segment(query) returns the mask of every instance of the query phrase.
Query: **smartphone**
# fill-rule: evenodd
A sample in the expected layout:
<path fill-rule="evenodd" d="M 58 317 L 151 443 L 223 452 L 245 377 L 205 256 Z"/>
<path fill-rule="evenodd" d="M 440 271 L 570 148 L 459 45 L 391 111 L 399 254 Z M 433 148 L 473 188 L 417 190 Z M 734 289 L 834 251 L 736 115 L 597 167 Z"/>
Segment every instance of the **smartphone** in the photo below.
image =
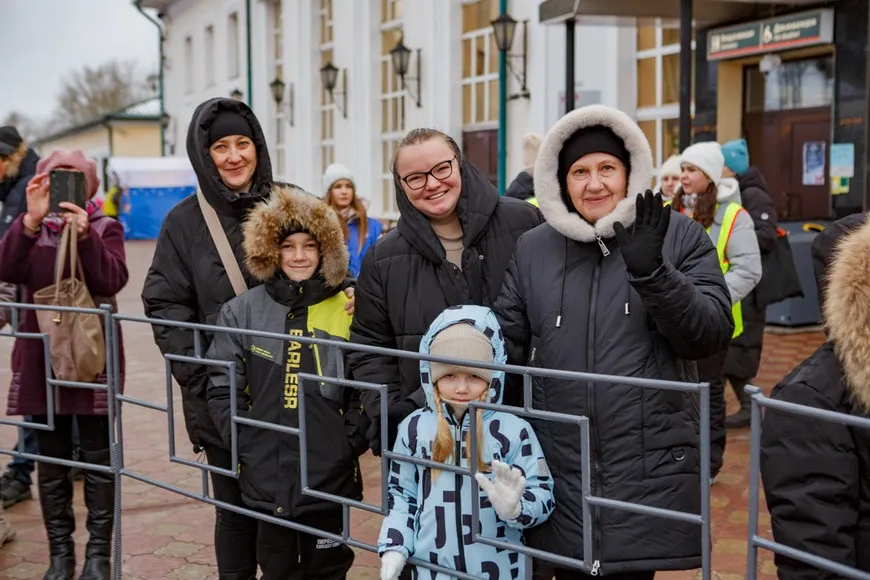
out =
<path fill-rule="evenodd" d="M 59 206 L 60 202 L 67 202 L 72 203 L 82 208 L 86 207 L 85 177 L 83 172 L 56 169 L 49 172 L 50 212 L 59 213 L 69 211 Z"/>

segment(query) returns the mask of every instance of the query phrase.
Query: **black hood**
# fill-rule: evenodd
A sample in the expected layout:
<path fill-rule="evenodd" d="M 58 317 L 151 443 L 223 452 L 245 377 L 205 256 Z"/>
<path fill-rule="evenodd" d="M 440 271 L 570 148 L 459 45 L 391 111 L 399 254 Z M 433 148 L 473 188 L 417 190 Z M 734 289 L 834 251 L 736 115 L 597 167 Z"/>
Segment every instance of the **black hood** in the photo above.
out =
<path fill-rule="evenodd" d="M 748 169 L 743 175 L 736 177 L 741 191 L 754 187 L 769 193 L 768 185 L 762 174 L 758 168 L 753 166 Z"/>
<path fill-rule="evenodd" d="M 466 248 L 474 246 L 485 229 L 499 201 L 499 194 L 495 188 L 474 165 L 463 160 L 460 165 L 461 189 L 457 210 L 463 233 L 463 243 Z M 432 229 L 428 219 L 411 204 L 401 186 L 398 175 L 394 174 L 394 184 L 400 217 L 397 226 L 399 233 L 419 252 L 428 259 L 436 264 L 441 263 L 446 255 L 444 248 Z"/>
<path fill-rule="evenodd" d="M 259 122 L 251 109 L 242 102 L 226 98 L 214 98 L 200 104 L 194 112 L 188 129 L 187 144 L 188 157 L 197 176 L 199 186 L 205 197 L 218 213 L 238 218 L 242 218 L 253 205 L 269 195 L 272 181 L 272 169 L 266 141 Z M 238 195 L 230 191 L 222 181 L 218 171 L 209 154 L 209 129 L 217 116 L 221 111 L 234 111 L 247 119 L 253 130 L 253 138 L 257 153 L 257 165 L 250 193 Z"/>

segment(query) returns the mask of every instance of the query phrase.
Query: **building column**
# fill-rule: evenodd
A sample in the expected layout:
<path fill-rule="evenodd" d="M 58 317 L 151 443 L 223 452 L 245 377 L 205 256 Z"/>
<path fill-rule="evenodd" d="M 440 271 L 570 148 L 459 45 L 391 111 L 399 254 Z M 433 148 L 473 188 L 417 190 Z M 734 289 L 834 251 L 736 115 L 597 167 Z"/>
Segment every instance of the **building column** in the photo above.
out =
<path fill-rule="evenodd" d="M 319 102 L 318 97 L 320 88 L 318 75 L 315 70 L 315 57 L 313 33 L 315 22 L 312 0 L 283 0 L 284 36 L 284 72 L 288 90 L 291 84 L 294 96 L 293 127 L 287 126 L 287 138 L 285 146 L 287 179 L 311 192 L 319 191 L 320 185 L 319 158 Z M 318 80 L 318 85 L 311 86 L 314 79 Z"/>

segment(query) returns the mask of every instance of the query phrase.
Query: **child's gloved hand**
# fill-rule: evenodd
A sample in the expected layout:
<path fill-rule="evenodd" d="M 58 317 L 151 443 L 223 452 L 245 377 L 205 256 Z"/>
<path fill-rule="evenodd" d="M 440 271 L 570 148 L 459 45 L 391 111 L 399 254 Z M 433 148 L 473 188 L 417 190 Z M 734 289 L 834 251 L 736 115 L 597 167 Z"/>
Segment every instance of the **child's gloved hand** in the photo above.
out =
<path fill-rule="evenodd" d="M 401 552 L 394 550 L 390 550 L 381 555 L 381 565 L 380 580 L 398 580 L 400 574 L 406 562 L 406 558 Z"/>
<path fill-rule="evenodd" d="M 489 480 L 485 474 L 477 473 L 475 478 L 479 485 L 489 496 L 490 502 L 500 518 L 506 521 L 515 519 L 521 514 L 521 506 L 520 501 L 525 489 L 526 481 L 520 470 L 509 466 L 501 461 L 496 460 L 492 462 L 493 480 Z"/>

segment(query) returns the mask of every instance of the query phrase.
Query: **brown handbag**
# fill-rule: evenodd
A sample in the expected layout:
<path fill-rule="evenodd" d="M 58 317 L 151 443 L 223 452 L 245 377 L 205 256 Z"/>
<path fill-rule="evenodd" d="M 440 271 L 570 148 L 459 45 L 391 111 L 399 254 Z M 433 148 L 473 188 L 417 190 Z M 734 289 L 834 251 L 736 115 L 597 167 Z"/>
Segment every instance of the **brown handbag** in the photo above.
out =
<path fill-rule="evenodd" d="M 48 335 L 52 369 L 56 379 L 69 381 L 92 382 L 106 369 L 106 348 L 101 316 L 96 314 L 42 310 L 36 310 L 39 331 Z M 75 218 L 64 227 L 57 253 L 55 268 L 55 284 L 34 292 L 33 303 L 39 305 L 53 305 L 95 309 L 95 303 L 84 281 L 84 274 L 77 250 L 77 225 Z M 70 256 L 70 277 L 62 280 L 67 254 Z M 77 268 L 82 279 L 76 278 Z"/>

